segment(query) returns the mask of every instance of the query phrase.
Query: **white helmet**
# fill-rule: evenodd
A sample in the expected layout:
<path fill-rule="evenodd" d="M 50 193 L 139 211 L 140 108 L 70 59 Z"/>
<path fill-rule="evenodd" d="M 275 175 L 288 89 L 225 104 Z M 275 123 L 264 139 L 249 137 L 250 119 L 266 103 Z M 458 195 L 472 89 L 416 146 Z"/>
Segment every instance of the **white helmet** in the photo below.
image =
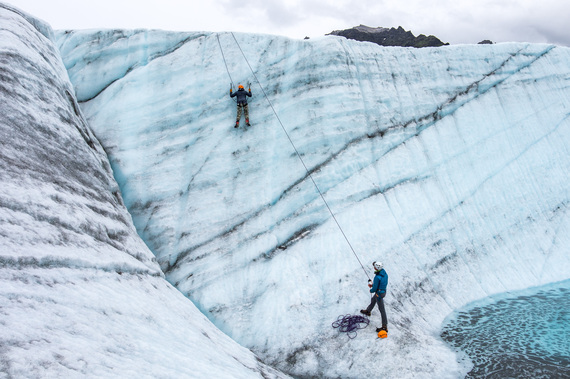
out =
<path fill-rule="evenodd" d="M 373 262 L 373 266 L 376 271 L 380 271 L 383 267 L 383 266 L 382 262 L 378 261 L 374 261 L 376 262 Z"/>

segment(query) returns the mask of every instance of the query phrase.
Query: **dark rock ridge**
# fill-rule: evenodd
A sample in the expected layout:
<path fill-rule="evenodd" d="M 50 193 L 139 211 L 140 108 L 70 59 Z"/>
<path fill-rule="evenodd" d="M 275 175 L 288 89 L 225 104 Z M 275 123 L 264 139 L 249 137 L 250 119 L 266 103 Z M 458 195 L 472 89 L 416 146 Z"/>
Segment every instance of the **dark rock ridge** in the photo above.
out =
<path fill-rule="evenodd" d="M 380 27 L 374 28 L 363 25 L 359 25 L 350 29 L 342 30 L 336 30 L 326 35 L 335 35 L 359 41 L 363 41 L 372 42 L 382 46 L 390 46 L 413 47 L 419 48 L 422 47 L 437 47 L 450 44 L 444 43 L 436 37 L 432 35 L 428 36 L 421 34 L 416 37 L 409 31 L 404 30 L 400 25 L 398 28 L 384 28 Z"/>

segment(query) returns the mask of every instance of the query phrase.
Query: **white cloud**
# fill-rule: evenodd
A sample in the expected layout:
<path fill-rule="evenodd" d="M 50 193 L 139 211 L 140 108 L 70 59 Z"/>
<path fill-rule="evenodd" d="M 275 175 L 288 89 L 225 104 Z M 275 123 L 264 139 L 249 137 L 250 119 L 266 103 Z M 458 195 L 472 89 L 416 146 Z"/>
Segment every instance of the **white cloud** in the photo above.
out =
<path fill-rule="evenodd" d="M 170 30 L 203 31 L 229 31 L 276 34 L 297 38 L 321 36 L 334 30 L 348 28 L 361 24 L 370 26 L 394 27 L 401 26 L 415 34 L 435 35 L 443 41 L 453 43 L 476 43 L 486 38 L 497 42 L 511 41 L 528 42 L 549 42 L 570 46 L 570 29 L 567 20 L 570 9 L 570 3 L 562 0 L 544 0 L 540 2 L 525 0 L 408 0 L 404 2 L 397 0 L 292 0 L 286 1 L 278 0 L 151 0 L 103 0 L 86 2 L 67 0 L 11 0 L 11 4 L 48 22 L 56 29 L 117 28 L 156 28 Z"/>

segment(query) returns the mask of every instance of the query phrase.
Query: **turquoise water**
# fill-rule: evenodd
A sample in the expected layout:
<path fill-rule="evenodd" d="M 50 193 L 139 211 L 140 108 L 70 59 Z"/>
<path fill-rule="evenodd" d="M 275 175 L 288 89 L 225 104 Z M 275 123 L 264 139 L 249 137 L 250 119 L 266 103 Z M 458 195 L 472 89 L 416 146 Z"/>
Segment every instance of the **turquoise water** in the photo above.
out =
<path fill-rule="evenodd" d="M 491 297 L 468 306 L 452 314 L 444 324 L 441 335 L 443 339 L 457 350 L 466 354 L 475 365 L 466 378 L 570 378 L 570 280 L 545 286 Z"/>

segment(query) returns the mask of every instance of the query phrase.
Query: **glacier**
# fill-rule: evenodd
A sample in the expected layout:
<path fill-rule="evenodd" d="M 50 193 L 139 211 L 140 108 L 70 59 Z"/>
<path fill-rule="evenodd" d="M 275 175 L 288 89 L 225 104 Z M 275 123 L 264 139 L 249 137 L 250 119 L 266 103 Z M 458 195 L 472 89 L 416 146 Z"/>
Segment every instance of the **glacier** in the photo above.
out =
<path fill-rule="evenodd" d="M 287 376 L 260 362 L 259 358 L 221 332 L 186 298 L 165 279 L 155 257 L 137 234 L 104 150 L 88 126 L 80 109 L 59 52 L 54 43 L 54 34 L 48 25 L 7 4 L 0 3 L 0 179 L 0 378 L 93 377 L 153 378 L 162 377 L 278 378 Z"/>
<path fill-rule="evenodd" d="M 297 377 L 361 377 L 381 374 L 390 377 L 460 377 L 470 369 L 438 337 L 446 315 L 470 302 L 495 294 L 567 279 L 570 271 L 569 246 L 568 188 L 570 125 L 570 49 L 553 45 L 520 43 L 417 49 L 384 47 L 330 36 L 305 41 L 257 34 L 129 30 L 57 31 L 56 39 L 84 114 L 109 156 L 113 171 L 139 234 L 154 253 L 168 281 L 189 298 L 220 329 L 274 367 Z M 382 260 L 391 278 L 386 301 L 390 333 L 388 340 L 377 341 L 372 326 L 351 341 L 330 326 L 340 314 L 356 313 L 370 302 L 366 284 L 374 260 Z M 254 94 L 249 104 L 253 127 L 234 129 L 235 105 L 228 96 L 230 85 L 250 83 Z M 335 223 L 312 180 L 323 194 L 342 231 Z M 344 238 L 343 232 L 366 269 L 365 273 Z M 371 319 L 379 323 L 377 312 Z"/>
<path fill-rule="evenodd" d="M 568 249 L 570 56 L 568 48 L 551 45 L 518 43 L 421 49 L 389 48 L 330 36 L 304 41 L 258 34 L 135 30 L 54 31 L 34 18 L 2 4 L 2 115 L 2 156 L 2 310 L 0 368 L 13 375 L 26 372 L 87 375 L 223 377 L 286 376 L 265 364 L 297 377 L 462 377 L 472 368 L 438 337 L 445 317 L 471 302 L 492 295 L 568 279 L 570 264 Z M 366 283 L 374 260 L 382 260 L 390 278 L 386 303 L 390 334 L 387 340 L 377 340 L 372 325 L 351 340 L 330 326 L 340 314 L 356 313 L 370 302 Z M 235 105 L 228 96 L 230 83 L 251 84 L 254 96 L 250 101 L 252 128 L 234 129 Z M 23 54 L 32 64 L 17 66 Z M 52 139 L 37 140 L 42 131 Z M 380 322 L 374 310 L 372 324 Z"/>

